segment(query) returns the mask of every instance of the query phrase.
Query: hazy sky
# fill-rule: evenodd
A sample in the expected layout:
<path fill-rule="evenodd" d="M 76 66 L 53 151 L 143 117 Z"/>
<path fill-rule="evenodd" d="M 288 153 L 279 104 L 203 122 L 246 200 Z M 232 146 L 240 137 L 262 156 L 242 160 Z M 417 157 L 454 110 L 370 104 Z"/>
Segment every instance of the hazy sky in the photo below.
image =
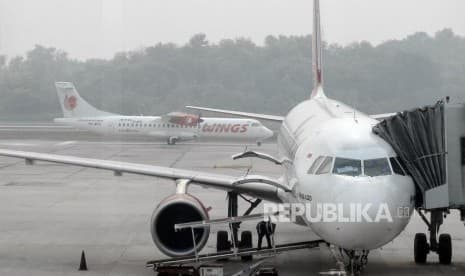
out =
<path fill-rule="evenodd" d="M 82 59 L 94 57 L 111 58 L 116 51 L 131 50 L 161 42 L 186 43 L 193 34 L 202 32 L 207 34 L 208 41 L 216 42 L 223 38 L 247 37 L 260 45 L 268 34 L 300 35 L 309 34 L 312 28 L 312 1 L 307 0 L 136 0 L 0 0 L 0 53 L 10 56 L 23 54 L 37 44 L 56 47 L 67 51 L 71 56 Z M 344 44 L 355 41 L 366 40 L 377 43 L 394 38 L 402 38 L 414 32 L 423 31 L 431 34 L 446 27 L 451 28 L 458 34 L 465 35 L 465 0 L 321 0 L 324 40 Z"/>

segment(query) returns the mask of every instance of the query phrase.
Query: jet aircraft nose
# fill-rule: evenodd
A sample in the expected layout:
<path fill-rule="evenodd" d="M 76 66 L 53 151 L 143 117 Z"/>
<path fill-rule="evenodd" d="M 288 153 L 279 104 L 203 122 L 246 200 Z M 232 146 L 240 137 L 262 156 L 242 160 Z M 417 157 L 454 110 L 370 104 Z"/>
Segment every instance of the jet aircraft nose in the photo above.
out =
<path fill-rule="evenodd" d="M 336 213 L 337 219 L 332 221 L 322 221 L 311 224 L 312 229 L 324 239 L 330 243 L 346 249 L 367 250 L 378 248 L 389 242 L 402 232 L 408 223 L 413 207 L 414 186 L 411 178 L 400 176 L 364 177 L 349 179 L 345 177 L 333 176 L 333 187 L 326 187 L 326 195 L 328 190 L 339 191 L 330 199 L 326 197 L 324 201 L 333 203 L 332 212 Z"/>
<path fill-rule="evenodd" d="M 268 139 L 272 137 L 274 134 L 274 132 L 266 127 L 264 126 L 262 127 L 262 131 L 264 134 L 264 139 Z"/>

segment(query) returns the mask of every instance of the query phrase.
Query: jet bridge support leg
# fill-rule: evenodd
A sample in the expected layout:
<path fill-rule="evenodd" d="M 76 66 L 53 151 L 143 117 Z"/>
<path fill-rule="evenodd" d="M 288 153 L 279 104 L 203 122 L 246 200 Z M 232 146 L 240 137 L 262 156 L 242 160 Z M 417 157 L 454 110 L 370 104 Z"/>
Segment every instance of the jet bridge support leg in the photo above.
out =
<path fill-rule="evenodd" d="M 430 212 L 430 221 L 429 230 L 428 228 L 430 235 L 430 246 L 432 251 L 434 252 L 438 252 L 438 246 L 439 248 L 437 237 L 439 230 L 440 227 L 443 223 L 443 211 L 441 210 L 435 210 Z"/>

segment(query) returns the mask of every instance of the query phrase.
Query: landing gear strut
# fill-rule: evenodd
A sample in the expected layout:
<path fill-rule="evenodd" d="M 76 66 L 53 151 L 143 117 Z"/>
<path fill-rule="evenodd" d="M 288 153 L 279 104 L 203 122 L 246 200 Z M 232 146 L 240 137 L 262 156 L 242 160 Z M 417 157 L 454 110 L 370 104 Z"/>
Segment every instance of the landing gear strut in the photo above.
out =
<path fill-rule="evenodd" d="M 424 214 L 421 210 L 417 210 L 421 217 L 423 221 L 427 224 L 429 233 L 430 234 L 429 245 L 425 233 L 416 233 L 414 241 L 414 259 L 417 264 L 425 264 L 427 259 L 427 255 L 432 251 L 439 255 L 439 262 L 442 264 L 450 264 L 452 257 L 452 247 L 451 236 L 448 234 L 441 234 L 437 237 L 439 229 L 443 222 L 443 216 L 448 212 L 444 210 L 434 210 L 430 212 L 430 221 L 428 221 Z"/>
<path fill-rule="evenodd" d="M 344 250 L 344 251 L 349 258 L 349 261 L 346 267 L 346 271 L 348 271 L 352 276 L 356 276 L 360 275 L 365 266 L 367 265 L 368 261 L 368 257 L 369 251 L 367 250 L 358 251 L 352 250 Z"/>

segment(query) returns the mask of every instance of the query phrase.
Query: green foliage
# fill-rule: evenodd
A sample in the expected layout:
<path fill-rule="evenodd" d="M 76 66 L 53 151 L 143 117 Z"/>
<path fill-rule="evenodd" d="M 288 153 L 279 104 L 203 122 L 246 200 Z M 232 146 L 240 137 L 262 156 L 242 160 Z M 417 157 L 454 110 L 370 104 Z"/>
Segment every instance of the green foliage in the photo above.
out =
<path fill-rule="evenodd" d="M 110 60 L 93 59 L 84 61 L 70 59 L 64 51 L 37 45 L 24 57 L 14 57 L 10 59 L 0 55 L 0 115 L 3 120 L 48 120 L 61 115 L 54 88 L 54 81 L 73 81 L 79 92 L 92 104 L 107 111 L 131 115 L 156 115 L 182 109 L 189 104 L 264 113 L 283 114 L 299 102 L 309 97 L 312 88 L 311 63 L 311 36 L 268 36 L 261 47 L 246 39 L 225 39 L 216 44 L 211 44 L 203 33 L 193 36 L 186 45 L 160 44 L 137 51 L 118 53 Z M 377 113 L 398 111 L 415 106 L 432 103 L 448 94 L 459 102 L 465 99 L 465 38 L 456 35 L 448 28 L 431 36 L 424 33 L 415 33 L 402 40 L 393 40 L 374 46 L 367 42 L 356 43 L 343 47 L 336 44 L 326 45 L 324 54 L 325 72 L 325 90 L 327 95 L 345 102 L 368 113 Z"/>

